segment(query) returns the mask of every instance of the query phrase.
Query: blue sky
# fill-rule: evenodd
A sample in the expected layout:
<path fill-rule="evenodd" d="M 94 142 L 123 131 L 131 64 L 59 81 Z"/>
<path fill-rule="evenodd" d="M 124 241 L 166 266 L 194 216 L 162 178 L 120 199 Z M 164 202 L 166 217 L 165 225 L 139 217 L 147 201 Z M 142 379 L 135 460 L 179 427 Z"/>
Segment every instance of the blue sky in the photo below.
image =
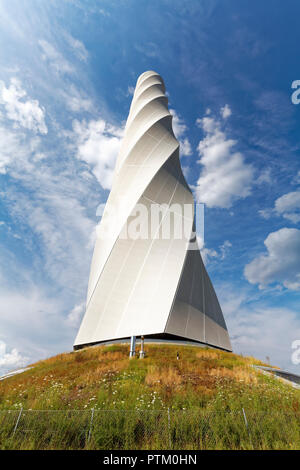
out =
<path fill-rule="evenodd" d="M 253 355 L 262 359 L 269 355 L 272 363 L 298 372 L 300 366 L 291 363 L 292 342 L 300 338 L 300 152 L 300 106 L 292 103 L 292 82 L 300 78 L 300 63 L 298 55 L 300 6 L 297 1 L 273 2 L 244 1 L 108 0 L 25 0 L 1 0 L 0 5 L 1 74 L 0 82 L 0 371 L 4 371 L 53 354 L 71 349 L 83 312 L 96 225 L 99 220 L 96 208 L 107 199 L 114 165 L 138 74 L 150 69 L 159 72 L 165 80 L 176 134 L 181 143 L 181 161 L 188 181 L 198 201 L 205 203 L 205 245 L 202 252 L 222 306 L 235 352 Z"/>

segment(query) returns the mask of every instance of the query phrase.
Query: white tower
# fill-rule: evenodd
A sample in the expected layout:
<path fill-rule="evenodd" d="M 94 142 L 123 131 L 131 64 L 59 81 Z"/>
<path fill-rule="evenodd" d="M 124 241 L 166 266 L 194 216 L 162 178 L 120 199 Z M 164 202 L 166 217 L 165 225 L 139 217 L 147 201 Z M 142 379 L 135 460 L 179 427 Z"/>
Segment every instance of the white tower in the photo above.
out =
<path fill-rule="evenodd" d="M 172 129 L 172 117 L 168 109 L 168 103 L 162 78 L 155 72 L 149 71 L 142 74 L 138 79 L 125 129 L 125 133 L 117 160 L 112 188 L 108 198 L 98 231 L 91 267 L 87 299 L 86 311 L 74 344 L 75 349 L 94 344 L 137 336 L 154 339 L 191 341 L 210 345 L 230 351 L 231 346 L 224 318 L 215 292 L 205 268 L 196 241 L 191 248 L 190 241 L 194 228 L 194 199 L 182 173 L 179 158 L 179 146 Z M 160 209 L 159 217 L 151 217 L 153 206 Z M 177 236 L 183 226 L 188 236 Z M 170 229 L 167 235 L 162 233 L 166 227 Z M 136 236 L 138 227 L 143 235 Z"/>

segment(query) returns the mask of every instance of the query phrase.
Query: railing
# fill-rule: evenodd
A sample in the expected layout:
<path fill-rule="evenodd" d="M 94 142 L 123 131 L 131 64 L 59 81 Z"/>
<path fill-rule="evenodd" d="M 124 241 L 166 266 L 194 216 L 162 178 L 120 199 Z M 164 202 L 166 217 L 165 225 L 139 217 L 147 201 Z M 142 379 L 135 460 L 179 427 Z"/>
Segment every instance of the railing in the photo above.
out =
<path fill-rule="evenodd" d="M 244 410 L 230 411 L 210 411 L 206 410 L 174 411 L 169 409 L 150 411 L 124 410 L 21 410 L 0 410 L 0 449 L 103 449 L 107 450 L 128 449 L 241 449 L 300 449 L 300 411 L 257 412 Z"/>

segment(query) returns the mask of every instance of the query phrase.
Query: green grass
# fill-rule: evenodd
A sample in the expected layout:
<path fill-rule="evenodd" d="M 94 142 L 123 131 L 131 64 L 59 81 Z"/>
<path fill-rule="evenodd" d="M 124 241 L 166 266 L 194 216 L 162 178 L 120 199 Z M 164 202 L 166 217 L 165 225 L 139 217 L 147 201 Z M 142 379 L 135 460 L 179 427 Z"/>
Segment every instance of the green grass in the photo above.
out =
<path fill-rule="evenodd" d="M 227 449 L 300 449 L 300 392 L 274 378 L 264 375 L 252 368 L 252 364 L 262 364 L 255 359 L 211 349 L 188 346 L 146 344 L 147 357 L 143 360 L 137 359 L 128 360 L 128 346 L 120 345 L 95 347 L 76 352 L 63 354 L 34 364 L 32 369 L 0 382 L 0 448 L 5 449 Z M 14 429 L 21 407 L 23 409 L 15 434 Z M 242 409 L 244 409 L 248 424 L 246 428 Z M 175 359 L 178 350 L 180 355 L 180 360 Z"/>

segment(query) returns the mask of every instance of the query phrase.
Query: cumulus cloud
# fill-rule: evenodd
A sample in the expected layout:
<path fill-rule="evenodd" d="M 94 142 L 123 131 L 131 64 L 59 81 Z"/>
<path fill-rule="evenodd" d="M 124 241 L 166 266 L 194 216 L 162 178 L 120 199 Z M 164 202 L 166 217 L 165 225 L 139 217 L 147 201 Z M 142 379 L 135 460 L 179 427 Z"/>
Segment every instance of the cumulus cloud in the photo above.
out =
<path fill-rule="evenodd" d="M 223 118 L 224 119 L 229 118 L 227 117 L 231 116 L 232 112 L 228 104 L 224 104 L 226 105 L 223 107 L 221 107 L 220 111 L 221 115 Z"/>
<path fill-rule="evenodd" d="M 293 351 L 291 346 L 293 341 L 300 338 L 300 320 L 296 310 L 283 307 L 274 307 L 259 301 L 249 304 L 250 295 L 246 291 L 236 290 L 230 285 L 226 283 L 218 287 L 218 292 L 219 298 L 226 321 L 234 352 L 253 356 L 264 361 L 268 355 L 272 364 L 290 370 L 295 369 L 291 361 L 291 355 Z"/>
<path fill-rule="evenodd" d="M 247 197 L 251 192 L 254 170 L 252 166 L 246 163 L 242 153 L 234 150 L 237 141 L 229 138 L 221 128 L 221 122 L 209 116 L 206 116 L 201 119 L 197 119 L 196 124 L 201 127 L 205 135 L 204 139 L 199 142 L 198 151 L 200 158 L 199 162 L 202 166 L 202 170 L 197 183 L 196 194 L 198 202 L 202 202 L 206 203 L 208 207 L 230 208 L 237 199 Z"/>
<path fill-rule="evenodd" d="M 55 140 L 43 137 L 48 132 L 45 120 L 45 112 L 41 100 L 20 81 L 15 78 L 0 84 L 0 141 L 4 143 L 0 148 L 0 173 L 9 175 L 2 179 L 4 184 L 1 192 L 1 202 L 5 208 L 5 214 L 0 229 L 9 236 L 8 242 L 0 247 L 0 316 L 1 320 L 0 337 L 7 345 L 5 352 L 0 346 L 0 366 L 12 368 L 21 366 L 20 357 L 35 360 L 71 348 L 75 333 L 73 328 L 80 319 L 80 306 L 85 298 L 92 251 L 92 240 L 97 221 L 96 213 L 97 203 L 105 201 L 106 195 L 83 161 L 74 157 L 74 153 L 89 157 L 88 150 L 96 139 L 93 126 L 83 126 L 80 136 L 64 127 L 60 107 L 53 109 L 46 123 L 55 133 Z M 39 41 L 39 50 L 45 63 L 41 73 L 34 77 L 33 90 L 42 85 L 40 92 L 50 96 L 54 82 L 58 97 L 67 108 L 75 112 L 91 110 L 91 104 L 88 94 L 90 87 L 86 75 L 76 75 L 76 82 L 63 74 L 74 72 L 74 63 L 79 67 L 86 66 L 74 58 L 75 53 L 80 60 L 85 61 L 84 49 L 77 42 L 73 42 L 73 48 L 56 49 L 55 41 Z M 121 140 L 118 131 L 106 123 L 103 135 Z M 69 63 L 64 57 L 65 49 L 73 60 Z M 49 77 L 48 84 L 44 79 L 45 66 Z"/>
<path fill-rule="evenodd" d="M 87 162 L 103 189 L 110 189 L 112 182 L 114 168 L 120 146 L 121 138 L 123 133 L 123 129 L 110 125 L 102 119 L 97 120 L 92 120 L 88 122 L 84 121 L 80 122 L 75 120 L 73 124 L 74 131 L 77 141 L 78 148 L 77 155 L 78 158 Z"/>
<path fill-rule="evenodd" d="M 5 147 L 1 145 L 0 152 L 0 174 L 5 174 L 7 171 L 7 166 L 10 164 L 14 154 L 15 149 L 18 148 L 19 144 L 19 140 L 17 136 L 12 133 L 8 133 L 5 128 L 1 127 L 0 128 L 0 138 L 1 142 L 6 142 L 6 143 Z"/>
<path fill-rule="evenodd" d="M 285 218 L 295 223 L 300 222 L 300 191 L 293 191 L 295 192 L 290 192 L 278 198 L 275 202 L 275 210 L 278 215 L 282 215 Z"/>
<path fill-rule="evenodd" d="M 205 265 L 206 265 L 213 259 L 215 259 L 224 260 L 232 246 L 231 242 L 229 240 L 225 240 L 223 244 L 219 246 L 218 251 L 214 249 L 207 248 L 204 243 L 203 239 L 199 236 L 197 236 L 198 245 L 201 252 L 202 259 Z"/>
<path fill-rule="evenodd" d="M 97 203 L 101 197 L 98 187 L 92 176 L 80 162 L 68 153 L 68 148 L 60 149 L 59 153 L 64 152 L 63 160 L 53 151 L 48 150 L 45 158 L 41 158 L 44 148 L 41 141 L 36 137 L 30 139 L 21 133 L 14 132 L 7 128 L 0 127 L 0 139 L 5 140 L 6 144 L 0 151 L 0 172 L 9 173 L 12 183 L 7 188 L 1 199 L 7 208 L 7 212 L 20 231 L 20 235 L 11 230 L 13 237 L 22 235 L 22 230 L 26 227 L 26 237 L 22 237 L 23 250 L 31 249 L 31 244 L 35 244 L 33 262 L 38 263 L 42 262 L 39 269 L 57 284 L 61 283 L 64 288 L 76 288 L 81 282 L 81 276 L 84 271 L 87 277 L 89 260 L 82 256 L 82 248 L 89 254 L 91 250 L 90 242 L 96 223 L 95 212 Z"/>
<path fill-rule="evenodd" d="M 180 145 L 180 154 L 183 156 L 188 156 L 192 154 L 192 150 L 191 145 L 188 138 L 183 136 L 187 132 L 187 127 L 183 119 L 179 116 L 175 110 L 171 109 L 170 110 L 171 115 L 172 114 L 173 118 L 172 123 L 174 134 L 179 141 Z"/>
<path fill-rule="evenodd" d="M 192 150 L 191 145 L 187 137 L 185 137 L 180 143 L 180 151 L 182 156 L 188 156 L 192 154 Z"/>
<path fill-rule="evenodd" d="M 11 350 L 12 351 L 8 352 L 6 343 L 2 341 L 0 341 L 0 367 L 1 373 L 5 373 L 7 371 L 15 368 L 24 366 L 27 362 L 28 358 L 24 356 L 22 356 L 16 348 L 11 349 Z"/>
<path fill-rule="evenodd" d="M 202 249 L 200 248 L 202 258 L 204 265 L 207 265 L 211 259 L 212 258 L 218 258 L 218 254 L 216 250 L 207 248 L 204 245 Z"/>
<path fill-rule="evenodd" d="M 244 273 L 247 280 L 253 284 L 258 284 L 261 289 L 265 288 L 268 284 L 276 283 L 285 287 L 291 290 L 300 290 L 300 230 L 293 228 L 283 228 L 275 232 L 270 233 L 264 242 L 267 249 L 267 254 L 262 254 L 255 258 L 248 264 L 245 267 Z"/>
<path fill-rule="evenodd" d="M 179 117 L 175 110 L 171 109 L 170 110 L 171 115 L 172 113 L 173 118 L 172 122 L 173 128 L 174 133 L 177 138 L 179 138 L 186 132 L 187 128 L 186 124 L 184 122 L 181 117 Z"/>
<path fill-rule="evenodd" d="M 8 214 L 7 228 L 12 227 L 8 234 L 19 236 L 18 242 L 10 242 L 11 249 L 5 254 L 5 245 L 0 252 L 1 303 L 0 307 L 1 329 L 2 338 L 9 344 L 14 344 L 17 338 L 19 350 L 31 358 L 41 358 L 65 349 L 72 344 L 74 331 L 69 328 L 72 322 L 72 317 L 66 322 L 70 306 L 81 303 L 86 294 L 87 282 L 92 246 L 91 241 L 96 225 L 95 209 L 102 195 L 98 184 L 82 163 L 72 156 L 68 147 L 48 150 L 46 158 L 41 160 L 35 156 L 45 149 L 37 137 L 33 139 L 0 127 L 0 135 L 6 142 L 5 150 L 7 158 L 5 170 L 9 174 L 11 183 L 1 195 Z M 22 256 L 17 258 L 14 254 L 15 248 Z M 62 152 L 65 158 L 60 158 Z"/>
<path fill-rule="evenodd" d="M 47 134 L 48 130 L 45 121 L 45 109 L 39 105 L 39 101 L 28 98 L 26 92 L 22 87 L 21 82 L 15 78 L 11 78 L 9 87 L 6 87 L 4 82 L 0 81 L 0 104 L 2 104 L 6 112 L 7 118 L 14 121 L 15 126 L 23 127 L 38 133 Z"/>
<path fill-rule="evenodd" d="M 290 221 L 296 224 L 300 221 L 300 191 L 298 190 L 296 191 L 290 192 L 280 197 L 275 200 L 274 208 L 270 208 L 264 209 L 258 211 L 261 217 L 268 219 L 275 215 L 277 216 L 281 216 Z"/>
<path fill-rule="evenodd" d="M 6 144 L 0 147 L 0 174 L 6 174 L 9 170 L 11 174 L 17 172 L 20 167 L 22 172 L 32 170 L 32 165 L 29 159 L 36 160 L 40 160 L 43 154 L 39 151 L 39 147 L 41 139 L 37 136 L 29 137 L 23 132 L 0 125 L 0 141 Z"/>
<path fill-rule="evenodd" d="M 14 128 L 8 119 L 0 121 L 0 140 L 6 143 L 0 148 L 0 172 L 9 174 L 9 183 L 1 194 L 2 202 L 6 208 L 7 224 L 0 229 L 5 228 L 11 237 L 9 245 L 0 249 L 0 298 L 1 338 L 8 344 L 18 344 L 18 350 L 30 360 L 48 356 L 71 347 L 74 337 L 74 329 L 69 327 L 75 324 L 80 314 L 77 308 L 70 315 L 71 306 L 78 305 L 85 299 L 93 238 L 97 221 L 95 212 L 98 203 L 104 200 L 104 193 L 91 173 L 81 161 L 73 156 L 80 143 L 84 145 L 93 134 L 90 128 L 86 136 L 81 135 L 81 140 L 72 132 L 62 130 L 57 133 L 57 139 L 49 146 L 49 142 L 39 136 L 30 134 L 24 130 Z M 112 133 L 111 127 L 106 125 L 105 131 Z M 15 251 L 22 254 L 21 258 L 14 255 Z"/>

